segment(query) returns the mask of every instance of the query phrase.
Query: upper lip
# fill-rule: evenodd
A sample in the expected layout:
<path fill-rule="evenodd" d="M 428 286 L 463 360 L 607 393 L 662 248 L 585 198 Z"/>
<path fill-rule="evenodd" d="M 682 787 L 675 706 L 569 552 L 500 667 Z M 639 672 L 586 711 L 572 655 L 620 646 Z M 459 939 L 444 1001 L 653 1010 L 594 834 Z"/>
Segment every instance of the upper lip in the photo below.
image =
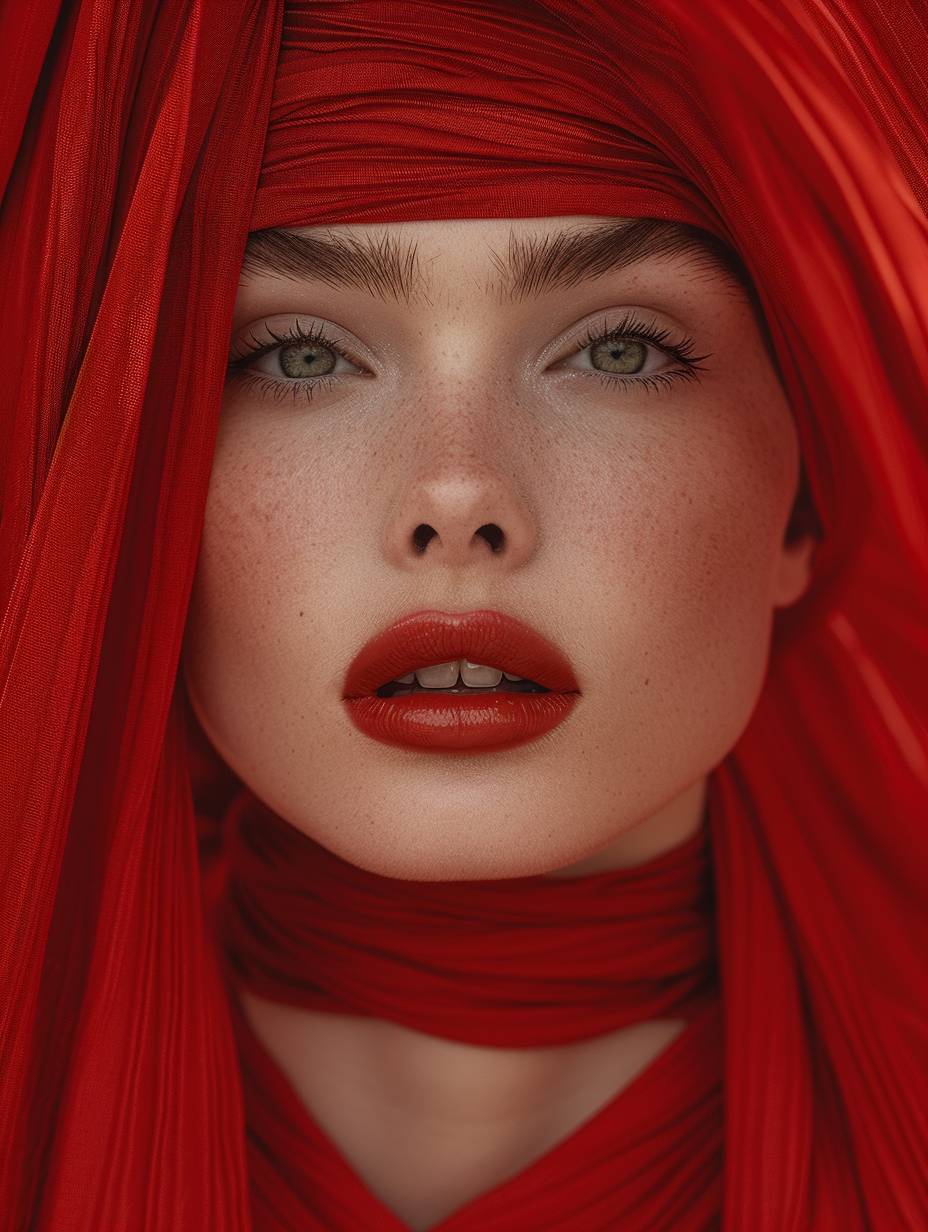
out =
<path fill-rule="evenodd" d="M 495 610 L 478 610 L 462 613 L 423 609 L 403 617 L 376 635 L 361 648 L 348 667 L 344 683 L 343 698 L 348 699 L 370 695 L 390 680 L 427 666 L 463 658 L 526 678 L 556 692 L 580 692 L 569 661 L 561 650 L 524 622 Z"/>

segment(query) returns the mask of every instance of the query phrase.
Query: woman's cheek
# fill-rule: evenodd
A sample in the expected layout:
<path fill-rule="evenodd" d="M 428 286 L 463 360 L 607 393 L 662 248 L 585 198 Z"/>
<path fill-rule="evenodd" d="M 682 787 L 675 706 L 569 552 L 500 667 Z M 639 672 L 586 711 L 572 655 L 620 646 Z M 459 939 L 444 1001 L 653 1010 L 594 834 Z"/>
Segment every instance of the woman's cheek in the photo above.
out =
<path fill-rule="evenodd" d="M 752 709 L 766 668 L 772 619 L 770 584 L 780 530 L 783 476 L 768 458 L 762 466 L 757 444 L 748 434 L 718 430 L 687 442 L 681 438 L 652 453 L 650 465 L 619 469 L 609 485 L 613 494 L 611 508 L 603 504 L 597 520 L 611 531 L 598 535 L 598 550 L 587 566 L 598 579 L 603 622 L 615 644 L 613 688 L 645 707 L 663 706 L 690 722 L 715 713 L 723 725 L 740 727 Z"/>

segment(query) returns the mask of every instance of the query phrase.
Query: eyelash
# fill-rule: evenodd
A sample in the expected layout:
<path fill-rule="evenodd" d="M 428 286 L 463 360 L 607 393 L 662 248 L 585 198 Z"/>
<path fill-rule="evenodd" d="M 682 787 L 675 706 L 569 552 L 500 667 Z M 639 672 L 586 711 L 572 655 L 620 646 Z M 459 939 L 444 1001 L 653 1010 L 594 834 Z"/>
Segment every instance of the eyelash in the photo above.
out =
<path fill-rule="evenodd" d="M 609 386 L 627 389 L 629 385 L 656 392 L 678 379 L 699 380 L 697 373 L 704 370 L 701 363 L 710 355 L 694 355 L 694 340 L 688 336 L 671 342 L 669 329 L 660 329 L 629 311 L 617 325 L 611 328 L 591 326 L 584 340 L 570 355 L 576 355 L 595 344 L 621 338 L 648 343 L 677 361 L 683 367 L 665 372 L 640 375 L 621 376 L 590 370 L 590 374 L 596 376 Z M 244 381 L 276 400 L 294 399 L 302 392 L 310 401 L 315 393 L 333 384 L 337 378 L 330 375 L 282 381 L 248 371 L 246 365 L 282 346 L 310 343 L 319 343 L 349 362 L 354 362 L 345 350 L 342 340 L 328 335 L 318 326 L 305 330 L 297 323 L 284 335 L 276 333 L 269 325 L 264 327 L 276 342 L 263 344 L 250 335 L 252 344 L 231 358 L 227 372 L 228 378 Z"/>

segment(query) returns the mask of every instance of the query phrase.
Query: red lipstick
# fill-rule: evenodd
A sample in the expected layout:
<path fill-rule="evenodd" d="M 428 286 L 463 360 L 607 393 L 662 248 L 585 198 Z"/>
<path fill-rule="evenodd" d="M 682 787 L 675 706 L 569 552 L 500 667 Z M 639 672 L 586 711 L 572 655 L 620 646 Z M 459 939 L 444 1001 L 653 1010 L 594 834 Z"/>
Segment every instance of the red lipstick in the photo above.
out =
<path fill-rule="evenodd" d="M 506 749 L 531 741 L 553 729 L 572 710 L 580 693 L 570 662 L 559 649 L 526 623 L 492 609 L 460 613 L 425 610 L 405 616 L 371 639 L 352 660 L 345 677 L 343 699 L 350 719 L 362 733 L 387 744 L 440 751 Z M 392 697 L 377 696 L 377 691 L 396 678 L 425 667 L 462 658 L 519 676 L 544 688 L 544 692 L 418 693 Z"/>

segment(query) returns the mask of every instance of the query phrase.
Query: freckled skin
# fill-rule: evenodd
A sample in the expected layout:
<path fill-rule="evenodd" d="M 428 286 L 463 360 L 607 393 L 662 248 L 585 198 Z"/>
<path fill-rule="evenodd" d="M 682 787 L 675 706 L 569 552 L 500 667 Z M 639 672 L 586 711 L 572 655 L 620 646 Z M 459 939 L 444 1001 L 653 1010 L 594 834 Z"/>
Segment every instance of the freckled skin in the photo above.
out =
<path fill-rule="evenodd" d="M 681 256 L 657 258 L 544 297 L 503 305 L 484 290 L 512 230 L 521 235 L 606 221 L 591 217 L 386 224 L 336 229 L 415 238 L 430 290 L 408 303 L 384 303 L 364 293 L 268 276 L 243 282 L 234 313 L 234 339 L 312 319 L 349 349 L 330 389 L 280 402 L 236 380 L 227 387 L 182 664 L 193 708 L 224 760 L 279 814 L 342 857 L 377 873 L 415 879 L 566 875 L 637 862 L 687 837 L 701 818 L 707 774 L 730 750 L 751 717 L 765 675 L 774 608 L 798 599 L 808 582 L 812 541 L 786 548 L 783 537 L 798 482 L 799 446 L 791 412 L 766 354 L 747 297 L 723 276 Z M 538 741 L 507 751 L 453 756 L 394 748 L 368 739 L 352 727 L 340 703 L 344 668 L 362 644 L 399 615 L 424 607 L 501 609 L 531 623 L 568 653 L 584 695 L 566 721 Z M 592 324 L 616 325 L 628 307 L 675 339 L 690 336 L 706 371 L 656 390 L 598 380 L 589 352 L 575 353 Z M 267 379 L 287 382 L 272 352 L 251 366 Z M 494 522 L 505 536 L 499 554 L 475 531 Z M 422 555 L 415 551 L 412 533 L 423 522 L 436 532 Z M 649 371 L 679 368 L 654 347 Z"/>
<path fill-rule="evenodd" d="M 316 321 L 350 350 L 334 385 L 312 397 L 278 401 L 243 381 L 227 386 L 182 664 L 192 706 L 209 738 L 234 771 L 281 816 L 336 854 L 380 875 L 419 880 L 572 875 L 639 863 L 691 836 L 703 814 L 707 774 L 725 757 L 749 721 L 766 673 L 774 611 L 797 600 L 808 585 L 814 543 L 783 541 L 799 478 L 799 437 L 746 296 L 731 281 L 680 256 L 654 259 L 556 294 L 503 306 L 484 291 L 510 236 L 602 220 L 555 218 L 396 224 L 343 229 L 414 236 L 431 281 L 427 296 L 389 306 L 359 292 L 263 277 L 242 285 L 234 313 L 235 337 Z M 253 1027 L 313 1114 L 363 1179 L 410 1227 L 426 1229 L 555 1144 L 618 1092 L 680 1032 L 683 1020 L 654 1020 L 558 1049 L 497 1050 L 438 1040 L 380 1020 L 298 1009 L 245 993 L 241 1000 Z M 403 613 L 432 608 L 499 608 L 533 625 L 568 654 L 583 694 L 566 721 L 537 741 L 502 752 L 448 756 L 387 746 L 357 732 L 342 709 L 344 669 L 362 644 Z M 697 382 L 679 381 L 657 390 L 605 384 L 581 346 L 591 324 L 614 326 L 628 309 L 708 356 Z M 265 378 L 286 380 L 272 353 L 254 364 Z M 504 534 L 499 554 L 476 531 L 489 522 Z M 412 533 L 424 523 L 435 531 L 424 553 L 416 552 Z M 654 349 L 649 371 L 680 367 Z"/>

